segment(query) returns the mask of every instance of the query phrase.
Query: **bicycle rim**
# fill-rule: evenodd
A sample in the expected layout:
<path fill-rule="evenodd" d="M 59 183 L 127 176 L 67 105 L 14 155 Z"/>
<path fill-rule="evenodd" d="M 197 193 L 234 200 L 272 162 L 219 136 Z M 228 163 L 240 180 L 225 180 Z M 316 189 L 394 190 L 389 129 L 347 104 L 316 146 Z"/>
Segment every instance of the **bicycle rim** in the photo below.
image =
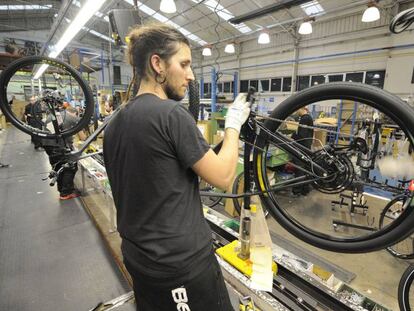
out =
<path fill-rule="evenodd" d="M 395 198 L 388 203 L 381 214 L 379 221 L 379 228 L 386 226 L 391 222 L 395 220 L 403 211 L 405 201 L 407 198 L 407 196 L 403 195 Z M 394 245 L 386 248 L 389 253 L 395 257 L 402 259 L 414 259 L 414 236 L 411 234 L 410 236 Z"/>
<path fill-rule="evenodd" d="M 12 124 L 20 130 L 30 135 L 42 138 L 49 138 L 66 137 L 74 135 L 88 125 L 94 110 L 94 101 L 92 92 L 86 81 L 82 78 L 79 72 L 69 65 L 61 61 L 47 57 L 37 56 L 29 56 L 17 60 L 10 64 L 0 75 L 0 107 L 4 114 L 8 117 Z M 42 84 L 46 84 L 46 89 L 52 86 L 56 91 L 59 82 L 55 81 L 53 83 L 47 82 L 49 73 L 54 70 L 57 71 L 65 72 L 65 78 L 77 83 L 76 84 L 73 91 L 82 95 L 83 105 L 83 114 L 76 124 L 67 129 L 63 129 L 58 132 L 51 132 L 50 129 L 33 126 L 24 122 L 19 115 L 14 112 L 12 108 L 8 103 L 7 97 L 13 95 L 12 88 L 8 86 L 20 72 L 24 73 L 25 78 L 32 81 L 32 88 L 37 94 L 41 92 L 40 88 Z M 46 67 L 45 71 L 38 79 L 34 79 L 37 68 Z M 33 85 L 33 81 L 39 85 Z M 72 91 L 72 81 L 70 86 Z"/>
<path fill-rule="evenodd" d="M 337 252 L 354 253 L 373 251 L 387 247 L 409 236 L 414 226 L 413 208 L 408 208 L 390 224 L 378 230 L 377 220 L 387 201 L 379 202 L 374 195 L 370 196 L 368 202 L 368 208 L 364 209 L 362 204 L 351 213 L 350 209 L 352 198 L 356 192 L 355 201 L 362 200 L 362 195 L 367 196 L 367 187 L 363 182 L 361 187 L 361 181 L 362 169 L 355 164 L 358 152 L 351 156 L 335 155 L 333 162 L 337 167 L 346 167 L 340 174 L 331 167 L 326 166 L 329 161 L 320 160 L 318 164 L 326 168 L 330 179 L 329 183 L 320 178 L 315 182 L 310 182 L 316 173 L 310 172 L 314 167 L 308 167 L 308 173 L 300 173 L 307 183 L 309 192 L 298 196 L 292 194 L 294 187 L 285 187 L 279 191 L 271 191 L 260 196 L 262 201 L 270 213 L 287 231 L 306 242 L 317 247 Z M 400 99 L 380 89 L 362 84 L 341 82 L 315 86 L 293 95 L 274 109 L 270 116 L 273 120 L 265 120 L 264 125 L 271 132 L 287 132 L 285 122 L 274 120 L 285 120 L 290 117 L 302 107 L 316 105 L 330 104 L 336 107 L 344 101 L 356 103 L 362 108 L 369 107 L 390 119 L 403 132 L 409 143 L 413 145 L 414 129 L 413 110 Z M 262 192 L 271 190 L 272 186 L 268 178 L 269 150 L 273 158 L 275 154 L 283 158 L 288 164 L 295 165 L 293 157 L 283 144 L 275 144 L 267 134 L 261 134 L 256 138 L 254 154 L 255 177 L 257 185 Z M 339 133 L 342 128 L 336 127 L 327 132 L 337 133 L 340 142 L 347 145 L 346 137 Z M 349 137 L 355 138 L 358 133 L 355 129 Z M 334 202 L 342 202 L 349 205 L 342 204 L 333 208 Z M 287 177 L 285 181 L 289 182 L 292 177 Z M 335 136 L 333 145 L 337 144 Z M 327 144 L 317 144 L 321 147 Z M 298 167 L 302 167 L 300 160 Z M 282 180 L 286 177 L 280 176 Z M 323 152 L 327 150 L 322 148 Z"/>

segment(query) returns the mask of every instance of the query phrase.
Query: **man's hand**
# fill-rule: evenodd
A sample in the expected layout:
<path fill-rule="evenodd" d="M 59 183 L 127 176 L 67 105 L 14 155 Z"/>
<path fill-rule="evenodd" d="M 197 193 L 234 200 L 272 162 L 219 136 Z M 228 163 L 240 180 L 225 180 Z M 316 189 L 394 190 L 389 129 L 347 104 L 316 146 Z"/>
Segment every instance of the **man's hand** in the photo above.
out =
<path fill-rule="evenodd" d="M 236 98 L 234 102 L 229 106 L 227 114 L 225 120 L 225 129 L 232 128 L 240 132 L 241 126 L 244 124 L 248 117 L 250 112 L 249 104 L 246 100 L 247 94 L 245 93 L 240 93 Z"/>

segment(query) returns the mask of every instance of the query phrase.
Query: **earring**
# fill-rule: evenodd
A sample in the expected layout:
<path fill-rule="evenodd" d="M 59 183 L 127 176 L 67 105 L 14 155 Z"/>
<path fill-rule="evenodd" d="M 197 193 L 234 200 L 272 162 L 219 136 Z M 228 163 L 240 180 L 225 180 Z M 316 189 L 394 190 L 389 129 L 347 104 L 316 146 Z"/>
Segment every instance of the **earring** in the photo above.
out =
<path fill-rule="evenodd" d="M 157 83 L 161 84 L 165 83 L 166 79 L 166 76 L 164 72 L 162 71 L 159 72 L 161 73 L 156 73 L 155 79 Z"/>

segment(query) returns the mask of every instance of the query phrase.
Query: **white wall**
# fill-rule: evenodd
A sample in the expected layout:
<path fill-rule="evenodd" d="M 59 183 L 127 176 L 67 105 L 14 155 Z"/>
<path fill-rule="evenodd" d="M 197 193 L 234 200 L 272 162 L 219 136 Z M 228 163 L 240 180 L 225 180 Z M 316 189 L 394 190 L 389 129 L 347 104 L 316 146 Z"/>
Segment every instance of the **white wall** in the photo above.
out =
<path fill-rule="evenodd" d="M 405 99 L 414 94 L 414 86 L 411 82 L 414 66 L 414 31 L 407 31 L 399 35 L 391 34 L 388 27 L 392 15 L 389 9 L 385 9 L 380 20 L 373 23 L 362 23 L 360 12 L 315 23 L 313 34 L 309 36 L 299 36 L 296 44 L 298 51 L 298 58 L 297 75 L 303 75 L 337 73 L 378 70 L 386 70 L 384 89 L 389 91 Z M 239 80 L 267 78 L 289 76 L 293 75 L 295 56 L 295 39 L 291 34 L 284 32 L 271 33 L 271 44 L 262 46 L 257 44 L 257 36 L 253 36 L 250 40 L 245 41 L 236 46 L 237 53 L 231 56 L 220 57 L 220 69 L 239 72 Z M 196 73 L 204 72 L 204 81 L 209 83 L 211 67 L 214 63 L 215 54 L 211 57 L 200 57 L 201 50 L 193 51 Z M 279 103 L 289 95 L 288 93 L 278 92 L 274 93 L 266 93 L 265 96 L 275 96 L 275 103 Z M 220 81 L 232 81 L 232 76 L 226 76 Z M 224 49 L 224 43 L 220 48 Z"/>

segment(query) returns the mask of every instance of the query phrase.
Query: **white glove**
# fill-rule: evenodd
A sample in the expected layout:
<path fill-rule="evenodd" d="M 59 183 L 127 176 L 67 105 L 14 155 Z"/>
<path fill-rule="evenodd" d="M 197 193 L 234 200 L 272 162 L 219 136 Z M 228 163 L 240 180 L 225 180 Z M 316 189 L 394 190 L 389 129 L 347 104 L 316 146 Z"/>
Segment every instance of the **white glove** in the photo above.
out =
<path fill-rule="evenodd" d="M 246 100 L 247 94 L 245 93 L 240 93 L 236 98 L 234 102 L 229 106 L 225 120 L 225 129 L 232 128 L 240 132 L 241 127 L 246 121 L 249 115 L 250 111 L 249 104 Z"/>

